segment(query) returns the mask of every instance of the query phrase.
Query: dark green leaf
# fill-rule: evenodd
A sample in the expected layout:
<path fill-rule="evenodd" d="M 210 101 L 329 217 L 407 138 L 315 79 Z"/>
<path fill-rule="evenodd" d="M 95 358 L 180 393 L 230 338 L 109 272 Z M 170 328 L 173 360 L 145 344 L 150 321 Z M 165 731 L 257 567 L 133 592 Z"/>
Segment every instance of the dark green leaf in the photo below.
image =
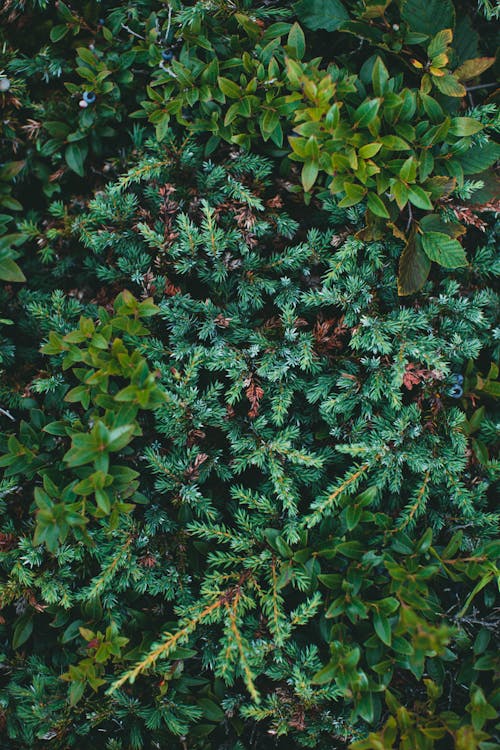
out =
<path fill-rule="evenodd" d="M 70 169 L 82 177 L 84 176 L 84 163 L 87 153 L 87 148 L 85 144 L 71 143 L 66 147 L 65 154 L 65 159 Z"/>
<path fill-rule="evenodd" d="M 336 31 L 344 22 L 349 20 L 349 16 L 343 4 L 340 0 L 301 0 L 295 4 L 294 9 L 300 22 L 308 28 L 312 30 L 324 29 L 328 31 Z"/>
<path fill-rule="evenodd" d="M 380 197 L 376 193 L 370 192 L 367 195 L 367 205 L 369 210 L 374 214 L 382 218 L 390 218 L 388 211 L 384 203 Z"/>
<path fill-rule="evenodd" d="M 374 613 L 373 622 L 375 631 L 378 636 L 386 645 L 390 646 L 392 641 L 392 633 L 389 619 L 385 616 L 377 612 Z"/>
<path fill-rule="evenodd" d="M 407 22 L 411 30 L 432 37 L 439 31 L 443 29 L 453 29 L 455 24 L 455 12 L 453 4 L 451 0 L 403 0 L 401 15 L 403 20 Z"/>
<path fill-rule="evenodd" d="M 490 167 L 500 158 L 500 146 L 495 143 L 491 142 L 481 146 L 475 146 L 471 148 L 464 154 L 460 156 L 460 162 L 465 175 L 469 175 L 478 174 Z"/>
<path fill-rule="evenodd" d="M 69 26 L 65 24 L 60 24 L 62 25 L 57 25 L 52 27 L 49 35 L 52 42 L 56 42 L 63 38 L 70 30 Z"/>
<path fill-rule="evenodd" d="M 28 612 L 19 619 L 14 629 L 12 640 L 12 648 L 17 649 L 27 641 L 31 635 L 33 630 L 33 617 L 32 612 Z"/>
<path fill-rule="evenodd" d="M 431 263 L 421 247 L 420 240 L 413 231 L 400 258 L 398 280 L 398 295 L 403 296 L 413 294 L 421 289 L 427 279 L 431 267 Z"/>

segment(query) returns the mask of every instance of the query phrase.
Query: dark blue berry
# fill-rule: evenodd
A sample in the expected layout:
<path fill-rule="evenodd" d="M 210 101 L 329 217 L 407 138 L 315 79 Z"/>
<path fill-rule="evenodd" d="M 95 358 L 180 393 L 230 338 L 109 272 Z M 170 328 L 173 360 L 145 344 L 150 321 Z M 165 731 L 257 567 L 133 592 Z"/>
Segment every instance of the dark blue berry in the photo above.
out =
<path fill-rule="evenodd" d="M 162 54 L 161 52 L 162 58 L 166 61 L 170 61 L 173 59 L 174 55 L 173 51 L 169 49 L 165 50 L 162 50 Z"/>
<path fill-rule="evenodd" d="M 100 18 L 99 21 L 99 23 L 101 26 L 105 24 L 105 20 L 104 18 Z"/>
<path fill-rule="evenodd" d="M 448 393 L 449 396 L 453 398 L 458 399 L 462 397 L 463 393 L 463 388 L 457 383 L 451 387 Z"/>
<path fill-rule="evenodd" d="M 456 384 L 462 385 L 464 381 L 464 378 L 462 374 L 458 373 L 453 373 L 451 378 L 453 383 L 458 383 Z"/>
<path fill-rule="evenodd" d="M 95 102 L 96 98 L 96 97 L 95 93 L 85 91 L 83 94 L 82 98 L 87 104 L 91 104 Z"/>

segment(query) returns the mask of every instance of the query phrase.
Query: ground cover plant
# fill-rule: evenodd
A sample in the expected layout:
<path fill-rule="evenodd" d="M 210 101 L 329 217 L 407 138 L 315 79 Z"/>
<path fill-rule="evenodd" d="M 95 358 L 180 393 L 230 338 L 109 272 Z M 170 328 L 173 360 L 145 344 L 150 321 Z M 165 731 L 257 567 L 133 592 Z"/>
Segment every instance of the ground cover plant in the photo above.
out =
<path fill-rule="evenodd" d="M 496 5 L 445 0 L 252 2 L 62 2 L 7 0 L 1 12 L 1 313 L 0 556 L 0 737 L 5 748 L 243 750 L 284 747 L 366 750 L 491 750 L 498 745 L 498 398 L 499 394 L 496 49 Z"/>

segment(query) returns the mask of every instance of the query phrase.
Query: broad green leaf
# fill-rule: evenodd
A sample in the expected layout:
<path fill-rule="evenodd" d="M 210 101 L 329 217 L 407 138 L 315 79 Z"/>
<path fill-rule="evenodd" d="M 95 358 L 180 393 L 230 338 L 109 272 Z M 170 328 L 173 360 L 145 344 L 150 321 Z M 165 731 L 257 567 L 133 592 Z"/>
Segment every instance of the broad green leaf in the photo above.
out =
<path fill-rule="evenodd" d="M 451 238 L 446 234 L 438 232 L 424 232 L 421 236 L 422 247 L 429 259 L 446 268 L 452 268 L 463 267 L 468 265 L 464 250 L 461 244 L 455 239 Z"/>
<path fill-rule="evenodd" d="M 377 57 L 373 66 L 372 73 L 372 83 L 375 95 L 378 97 L 384 96 L 386 85 L 389 79 L 389 73 L 386 67 L 380 57 Z"/>
<path fill-rule="evenodd" d="M 299 24 L 298 23 L 294 23 L 288 35 L 287 44 L 291 54 L 295 58 L 301 60 L 305 53 L 306 45 L 304 33 Z"/>
<path fill-rule="evenodd" d="M 276 111 L 271 109 L 267 109 L 262 116 L 259 121 L 262 133 L 265 139 L 269 137 L 279 123 L 279 116 Z"/>
<path fill-rule="evenodd" d="M 22 170 L 26 163 L 23 159 L 20 161 L 14 161 L 8 162 L 4 164 L 0 167 L 0 180 L 5 181 L 11 180 L 14 177 Z"/>
<path fill-rule="evenodd" d="M 70 29 L 69 25 L 65 24 L 61 24 L 59 25 L 53 26 L 51 30 L 49 35 L 52 42 L 56 42 L 63 38 L 69 31 Z"/>
<path fill-rule="evenodd" d="M 354 127 L 366 127 L 371 123 L 372 123 L 376 116 L 380 107 L 380 99 L 376 98 L 374 99 L 365 101 L 354 111 L 353 117 Z"/>
<path fill-rule="evenodd" d="M 85 63 L 91 67 L 95 67 L 98 63 L 98 58 L 89 48 L 85 47 L 77 47 L 77 53 L 81 60 Z"/>
<path fill-rule="evenodd" d="M 22 282 L 26 281 L 26 278 L 18 264 L 10 258 L 0 259 L 0 279 L 4 281 L 15 282 Z"/>
<path fill-rule="evenodd" d="M 382 147 L 382 143 L 378 143 L 370 143 L 363 146 L 359 149 L 359 156 L 363 159 L 369 159 L 376 155 Z"/>
<path fill-rule="evenodd" d="M 415 206 L 423 210 L 432 210 L 433 207 L 428 195 L 423 189 L 415 185 L 411 185 L 413 186 L 409 186 L 408 193 L 410 202 Z"/>
<path fill-rule="evenodd" d="M 404 162 L 401 167 L 399 175 L 400 179 L 405 182 L 409 182 L 413 183 L 416 179 L 417 163 L 417 159 L 413 156 L 409 156 Z"/>
<path fill-rule="evenodd" d="M 495 143 L 491 142 L 481 146 L 475 146 L 467 151 L 466 153 L 460 156 L 460 163 L 463 169 L 465 175 L 479 174 L 494 164 L 500 157 L 500 146 Z"/>
<path fill-rule="evenodd" d="M 460 83 L 454 75 L 449 74 L 441 77 L 433 76 L 433 80 L 437 88 L 444 94 L 451 97 L 456 97 L 460 98 L 466 96 L 466 90 L 462 83 Z"/>
<path fill-rule="evenodd" d="M 407 22 L 411 30 L 432 37 L 439 31 L 443 29 L 453 29 L 455 24 L 455 12 L 453 4 L 451 0 L 403 0 L 401 15 L 403 20 Z"/>
<path fill-rule="evenodd" d="M 337 666 L 334 661 L 330 662 L 313 676 L 312 681 L 313 684 L 320 685 L 327 684 L 333 680 L 337 671 Z"/>
<path fill-rule="evenodd" d="M 367 195 L 367 205 L 369 210 L 374 214 L 382 218 L 390 218 L 388 211 L 384 203 L 380 197 L 376 193 L 370 192 Z"/>
<path fill-rule="evenodd" d="M 363 18 L 370 19 L 379 17 L 383 15 L 387 7 L 392 0 L 364 0 L 365 8 L 363 12 Z"/>
<path fill-rule="evenodd" d="M 465 233 L 466 231 L 465 227 L 461 224 L 450 222 L 451 221 L 446 222 L 437 214 L 429 214 L 420 219 L 420 228 L 425 232 L 441 232 L 453 238 L 457 238 Z"/>
<path fill-rule="evenodd" d="M 294 9 L 299 21 L 309 29 L 312 30 L 324 29 L 328 31 L 336 31 L 344 22 L 349 20 L 349 15 L 343 3 L 339 0 L 301 0 L 295 4 Z"/>
<path fill-rule="evenodd" d="M 86 144 L 71 143 L 66 147 L 65 154 L 65 159 L 70 169 L 82 177 L 84 176 L 84 163 L 87 153 L 87 148 Z"/>
<path fill-rule="evenodd" d="M 105 514 L 109 514 L 111 508 L 111 504 L 110 499 L 108 493 L 103 490 L 95 490 L 95 496 L 96 502 L 98 506 Z"/>
<path fill-rule="evenodd" d="M 432 39 L 428 47 L 427 52 L 429 58 L 435 58 L 445 53 L 453 38 L 453 33 L 449 27 L 438 32 Z M 436 62 L 434 59 L 434 65 Z"/>
<path fill-rule="evenodd" d="M 203 713 L 206 718 L 212 721 L 219 722 L 223 721 L 225 717 L 224 711 L 213 701 L 207 698 L 199 698 L 197 704 L 203 709 Z"/>
<path fill-rule="evenodd" d="M 31 635 L 33 630 L 33 617 L 31 612 L 28 612 L 19 619 L 14 629 L 12 640 L 12 648 L 17 649 L 27 641 Z"/>
<path fill-rule="evenodd" d="M 393 185 L 391 189 L 399 209 L 402 210 L 406 205 L 408 201 L 408 189 L 406 185 L 402 182 L 398 180 Z"/>
<path fill-rule="evenodd" d="M 420 239 L 413 230 L 400 258 L 398 278 L 398 295 L 403 296 L 413 294 L 420 290 L 423 286 L 429 274 L 431 266 L 431 262 L 424 252 L 421 246 Z"/>
<path fill-rule="evenodd" d="M 302 168 L 301 175 L 301 179 L 303 187 L 305 192 L 309 192 L 313 186 L 317 178 L 319 170 L 319 166 L 317 162 L 309 160 L 307 160 L 304 164 Z"/>
<path fill-rule="evenodd" d="M 435 124 L 439 123 L 443 121 L 445 116 L 443 110 L 441 106 L 434 98 L 427 94 L 419 91 L 419 98 L 422 103 L 424 110 L 431 120 Z"/>
<path fill-rule="evenodd" d="M 412 148 L 406 141 L 401 138 L 397 136 L 392 135 L 388 135 L 380 138 L 380 143 L 386 148 L 392 151 L 399 151 L 408 150 Z"/>
<path fill-rule="evenodd" d="M 85 682 L 79 680 L 77 681 L 72 681 L 69 691 L 69 702 L 71 706 L 75 706 L 79 701 L 82 697 L 85 689 Z"/>
<path fill-rule="evenodd" d="M 457 65 L 459 65 L 471 59 L 476 59 L 479 55 L 479 33 L 473 24 L 469 15 L 464 14 L 460 14 L 454 31 L 453 48 L 454 53 L 453 57 Z"/>
<path fill-rule="evenodd" d="M 363 512 L 361 507 L 357 505 L 352 505 L 347 508 L 346 513 L 346 524 L 349 531 L 353 530 L 359 523 Z"/>
<path fill-rule="evenodd" d="M 362 186 L 351 183 L 345 182 L 343 186 L 346 197 L 342 199 L 339 203 L 339 207 L 346 208 L 357 204 L 361 202 L 366 194 L 366 190 Z"/>
<path fill-rule="evenodd" d="M 482 123 L 470 117 L 457 117 L 451 119 L 451 125 L 449 131 L 452 135 L 463 137 L 472 135 L 483 129 Z"/>
<path fill-rule="evenodd" d="M 224 77 L 218 76 L 218 84 L 220 89 L 224 94 L 230 98 L 235 99 L 239 99 L 243 93 L 241 89 L 237 84 L 230 80 Z"/>

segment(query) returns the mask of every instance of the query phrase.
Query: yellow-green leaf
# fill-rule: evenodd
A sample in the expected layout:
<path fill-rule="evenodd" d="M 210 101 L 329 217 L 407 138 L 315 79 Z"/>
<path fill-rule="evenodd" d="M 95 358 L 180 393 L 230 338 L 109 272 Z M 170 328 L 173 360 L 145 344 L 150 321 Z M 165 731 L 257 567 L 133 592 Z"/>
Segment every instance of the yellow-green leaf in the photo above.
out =
<path fill-rule="evenodd" d="M 454 76 L 460 81 L 465 82 L 480 75 L 492 66 L 495 62 L 495 57 L 481 57 L 467 60 L 454 71 Z"/>

